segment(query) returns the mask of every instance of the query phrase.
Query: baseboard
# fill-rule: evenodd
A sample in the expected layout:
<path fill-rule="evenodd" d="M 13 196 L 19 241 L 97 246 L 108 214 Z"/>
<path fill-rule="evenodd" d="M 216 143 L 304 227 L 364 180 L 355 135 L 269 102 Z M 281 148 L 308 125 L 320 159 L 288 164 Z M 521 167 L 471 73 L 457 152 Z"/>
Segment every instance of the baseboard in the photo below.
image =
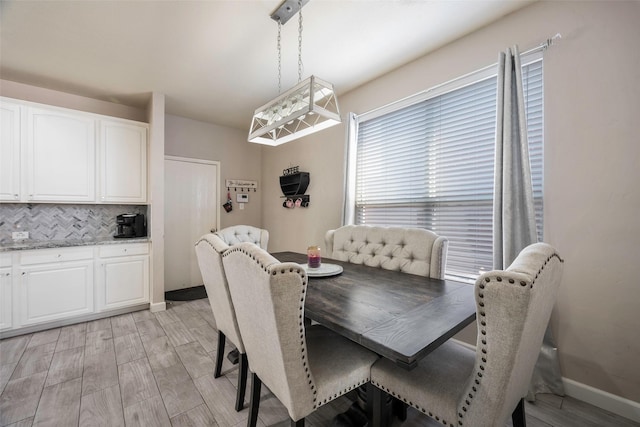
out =
<path fill-rule="evenodd" d="M 459 340 L 455 338 L 451 338 L 451 341 L 454 341 L 455 343 L 467 348 L 475 352 L 476 350 L 476 346 L 468 343 L 464 341 Z"/>
<path fill-rule="evenodd" d="M 144 303 L 126 307 L 119 308 L 72 317 L 65 319 L 50 321 L 42 323 L 8 330 L 0 332 L 0 339 L 4 339 L 20 335 L 52 329 L 95 320 L 106 318 L 137 311 L 149 309 L 149 304 Z"/>
<path fill-rule="evenodd" d="M 587 403 L 629 419 L 636 422 L 640 422 L 640 403 L 607 392 L 573 380 L 563 377 L 562 379 L 566 394 L 574 398 Z"/>
<path fill-rule="evenodd" d="M 162 301 L 164 302 L 156 303 L 151 303 L 150 306 L 150 311 L 154 313 L 157 312 L 166 310 L 166 302 Z"/>
<path fill-rule="evenodd" d="M 564 377 L 562 378 L 565 394 L 576 399 L 613 413 L 636 422 L 640 422 L 640 403 L 624 398 L 579 382 Z M 473 351 L 477 350 L 474 345 L 455 339 L 451 339 L 455 342 Z"/>

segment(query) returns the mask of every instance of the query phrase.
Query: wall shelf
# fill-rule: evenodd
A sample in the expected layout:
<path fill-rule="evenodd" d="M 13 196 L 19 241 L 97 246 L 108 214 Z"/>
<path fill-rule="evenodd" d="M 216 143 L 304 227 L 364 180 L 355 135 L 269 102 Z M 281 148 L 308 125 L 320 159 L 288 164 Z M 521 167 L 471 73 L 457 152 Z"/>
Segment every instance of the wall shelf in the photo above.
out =
<path fill-rule="evenodd" d="M 305 194 L 310 182 L 310 174 L 307 172 L 299 172 L 296 167 L 294 171 L 286 170 L 284 174 L 279 177 L 281 190 L 284 195 L 285 199 L 282 206 L 286 208 L 301 207 L 308 207 L 310 200 L 310 196 Z"/>

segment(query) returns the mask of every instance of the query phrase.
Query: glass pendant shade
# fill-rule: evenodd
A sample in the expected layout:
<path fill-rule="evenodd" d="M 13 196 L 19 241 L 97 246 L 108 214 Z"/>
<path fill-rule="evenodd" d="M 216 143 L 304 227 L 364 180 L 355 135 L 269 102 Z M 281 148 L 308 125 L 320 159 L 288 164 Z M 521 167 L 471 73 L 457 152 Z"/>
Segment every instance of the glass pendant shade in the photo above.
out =
<path fill-rule="evenodd" d="M 249 142 L 259 143 L 274 146 L 284 143 L 332 126 L 341 123 L 337 99 L 333 89 L 333 85 L 314 76 L 311 76 L 255 111 L 248 137 Z"/>

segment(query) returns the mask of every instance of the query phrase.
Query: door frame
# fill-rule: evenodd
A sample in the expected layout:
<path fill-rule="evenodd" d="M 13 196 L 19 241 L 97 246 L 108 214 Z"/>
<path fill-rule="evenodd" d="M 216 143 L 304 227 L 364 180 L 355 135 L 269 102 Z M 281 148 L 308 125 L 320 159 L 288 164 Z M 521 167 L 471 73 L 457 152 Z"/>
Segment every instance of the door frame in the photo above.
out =
<path fill-rule="evenodd" d="M 216 219 L 214 224 L 209 223 L 206 230 L 203 233 L 209 232 L 210 228 L 215 228 L 216 232 L 220 227 L 220 210 L 221 206 L 220 197 L 220 162 L 216 161 L 192 158 L 164 155 L 165 173 L 165 181 L 167 178 L 167 162 L 170 161 L 177 165 L 177 167 L 191 167 L 195 165 L 206 166 L 213 166 L 216 170 L 214 174 L 214 178 L 210 176 L 211 174 L 207 172 L 208 177 L 216 180 L 216 185 L 210 189 L 213 191 L 214 203 L 213 207 Z M 189 259 L 189 272 L 188 277 L 193 280 L 195 272 L 193 268 L 197 268 L 197 261 L 195 257 L 195 251 Z M 165 239 L 165 245 L 167 244 L 167 227 L 171 225 L 167 223 L 166 213 L 168 200 L 167 197 L 167 189 L 165 186 L 165 204 L 164 208 L 165 214 L 165 218 L 163 234 Z M 175 283 L 168 287 L 167 278 L 165 274 L 164 291 L 182 289 L 182 287 L 178 287 L 174 289 Z M 167 251 L 165 246 L 164 254 L 165 260 L 163 266 L 166 274 L 167 262 L 166 264 Z M 197 241 L 198 236 L 193 236 Z"/>

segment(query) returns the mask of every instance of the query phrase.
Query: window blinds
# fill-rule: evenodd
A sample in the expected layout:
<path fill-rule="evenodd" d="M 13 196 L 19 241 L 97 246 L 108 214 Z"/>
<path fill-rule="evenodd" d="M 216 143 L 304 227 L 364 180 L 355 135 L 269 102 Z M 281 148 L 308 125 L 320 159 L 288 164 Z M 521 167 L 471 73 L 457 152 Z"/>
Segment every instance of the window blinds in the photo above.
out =
<path fill-rule="evenodd" d="M 487 78 L 368 120 L 358 121 L 355 172 L 355 224 L 428 228 L 449 239 L 446 275 L 473 280 L 482 271 L 490 270 L 492 266 L 492 211 L 494 154 L 496 115 L 496 76 Z M 538 232 L 541 238 L 542 207 L 542 60 L 523 66 L 525 98 Z"/>

